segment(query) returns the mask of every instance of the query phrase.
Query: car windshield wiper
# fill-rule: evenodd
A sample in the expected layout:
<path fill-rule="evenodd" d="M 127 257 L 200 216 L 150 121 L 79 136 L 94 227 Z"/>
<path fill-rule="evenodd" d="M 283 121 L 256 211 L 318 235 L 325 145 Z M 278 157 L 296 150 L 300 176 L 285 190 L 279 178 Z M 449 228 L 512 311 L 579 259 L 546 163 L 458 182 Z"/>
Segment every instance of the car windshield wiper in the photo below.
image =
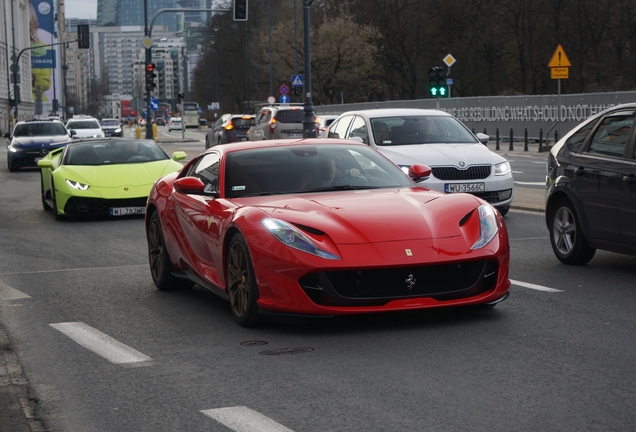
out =
<path fill-rule="evenodd" d="M 312 192 L 334 191 L 349 190 L 357 190 L 374 189 L 378 189 L 382 187 L 378 186 L 343 185 L 339 185 L 335 186 L 330 186 L 317 188 L 313 188 L 301 191 L 299 193 Z"/>

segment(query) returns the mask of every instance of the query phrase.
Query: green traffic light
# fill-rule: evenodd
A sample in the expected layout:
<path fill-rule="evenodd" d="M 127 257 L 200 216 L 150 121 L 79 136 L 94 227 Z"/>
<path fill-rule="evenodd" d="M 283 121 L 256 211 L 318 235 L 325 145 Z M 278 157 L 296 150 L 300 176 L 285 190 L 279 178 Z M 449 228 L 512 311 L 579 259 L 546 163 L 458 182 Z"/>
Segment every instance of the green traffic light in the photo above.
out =
<path fill-rule="evenodd" d="M 430 90 L 432 95 L 435 96 L 437 96 L 437 93 L 438 89 L 434 87 L 433 86 Z"/>
<path fill-rule="evenodd" d="M 446 89 L 444 87 L 440 87 L 439 90 L 440 96 L 445 96 L 446 94 Z"/>

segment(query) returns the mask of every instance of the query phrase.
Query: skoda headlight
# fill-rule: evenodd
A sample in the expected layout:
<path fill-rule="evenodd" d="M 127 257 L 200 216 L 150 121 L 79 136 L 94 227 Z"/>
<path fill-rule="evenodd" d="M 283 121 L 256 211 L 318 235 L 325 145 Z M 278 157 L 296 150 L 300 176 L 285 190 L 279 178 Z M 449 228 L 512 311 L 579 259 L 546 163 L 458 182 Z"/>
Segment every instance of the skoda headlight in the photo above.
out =
<path fill-rule="evenodd" d="M 271 218 L 267 218 L 262 220 L 261 219 L 262 224 L 280 241 L 287 246 L 325 259 L 338 260 L 341 258 L 323 250 L 318 247 L 306 236 L 302 232 L 292 225 L 282 220 Z"/>
<path fill-rule="evenodd" d="M 84 190 L 88 190 L 90 186 L 79 182 L 66 179 L 66 182 L 72 189 L 86 191 Z"/>
<path fill-rule="evenodd" d="M 507 161 L 500 163 L 495 165 L 495 175 L 498 176 L 505 175 L 511 172 L 511 167 L 509 162 Z"/>
<path fill-rule="evenodd" d="M 490 204 L 485 204 L 478 207 L 478 211 L 480 227 L 480 237 L 470 249 L 474 250 L 482 248 L 488 244 L 496 235 L 498 231 L 498 225 L 494 209 Z"/>

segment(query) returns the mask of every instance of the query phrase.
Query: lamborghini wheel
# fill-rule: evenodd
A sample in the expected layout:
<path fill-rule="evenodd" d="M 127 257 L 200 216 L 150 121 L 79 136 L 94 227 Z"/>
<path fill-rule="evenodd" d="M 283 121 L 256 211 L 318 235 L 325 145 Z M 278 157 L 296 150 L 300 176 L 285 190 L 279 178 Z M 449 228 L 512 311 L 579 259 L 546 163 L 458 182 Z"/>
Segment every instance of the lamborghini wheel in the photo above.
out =
<path fill-rule="evenodd" d="M 44 181 L 42 173 L 41 176 L 41 197 L 43 209 L 46 211 L 48 211 L 52 210 L 52 208 L 48 203 L 46 200 L 46 194 L 44 188 Z"/>
<path fill-rule="evenodd" d="M 195 284 L 193 282 L 175 277 L 172 273 L 173 269 L 165 244 L 161 223 L 158 212 L 154 211 L 151 215 L 147 229 L 147 237 L 149 262 L 152 279 L 157 288 L 162 291 L 168 291 L 191 287 Z"/>
<path fill-rule="evenodd" d="M 256 302 L 258 298 L 258 291 L 253 267 L 251 261 L 246 243 L 241 234 L 236 233 L 233 237 L 229 245 L 226 258 L 227 266 L 227 288 L 232 312 L 235 318 L 241 326 L 250 327 L 257 325 L 259 322 L 258 309 Z"/>
<path fill-rule="evenodd" d="M 53 211 L 55 220 L 61 220 L 65 217 L 63 215 L 59 213 L 58 208 L 57 199 L 56 201 L 55 187 L 53 181 L 51 183 L 51 195 L 53 207 Z"/>

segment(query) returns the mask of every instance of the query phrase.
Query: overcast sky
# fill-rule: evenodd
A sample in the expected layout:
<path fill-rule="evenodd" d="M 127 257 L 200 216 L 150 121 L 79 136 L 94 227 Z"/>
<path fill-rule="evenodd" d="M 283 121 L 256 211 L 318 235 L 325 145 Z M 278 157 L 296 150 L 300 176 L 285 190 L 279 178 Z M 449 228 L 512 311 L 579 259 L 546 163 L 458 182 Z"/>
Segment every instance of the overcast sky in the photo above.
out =
<path fill-rule="evenodd" d="M 86 18 L 96 19 L 97 15 L 97 0 L 65 0 L 65 18 L 79 18 L 88 19 Z"/>

